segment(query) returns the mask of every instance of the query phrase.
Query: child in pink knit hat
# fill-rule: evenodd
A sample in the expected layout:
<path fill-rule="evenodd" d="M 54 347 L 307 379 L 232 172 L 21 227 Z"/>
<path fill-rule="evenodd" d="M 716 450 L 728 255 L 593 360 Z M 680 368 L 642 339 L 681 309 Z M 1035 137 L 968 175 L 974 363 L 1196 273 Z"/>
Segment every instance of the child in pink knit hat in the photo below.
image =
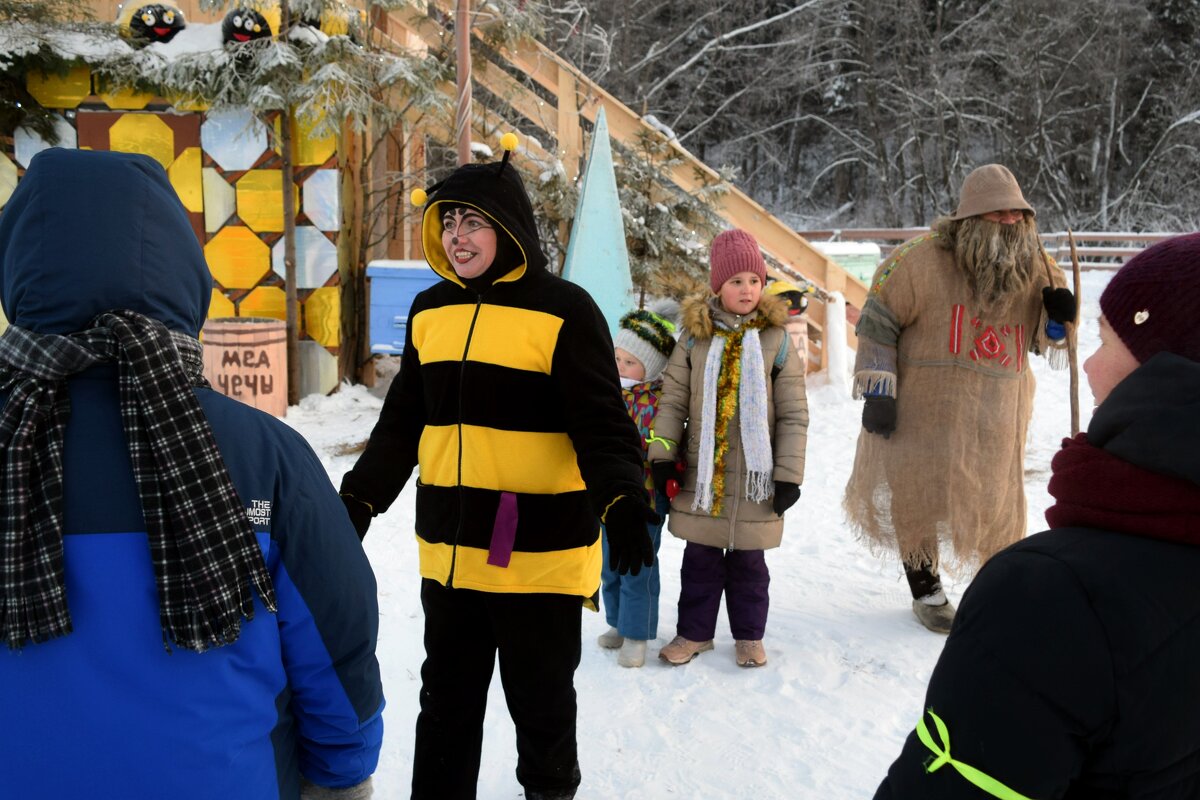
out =
<path fill-rule="evenodd" d="M 800 498 L 808 417 L 803 368 L 784 326 L 788 319 L 786 302 L 763 293 L 767 270 L 758 244 L 749 233 L 735 228 L 714 238 L 710 253 L 712 291 L 682 303 L 684 331 L 667 367 L 648 452 L 657 489 L 664 490 L 680 459 L 686 466 L 680 491 L 672 499 L 668 527 L 672 534 L 687 541 L 682 565 L 677 636 L 660 651 L 660 658 L 674 665 L 685 664 L 699 653 L 712 649 L 721 597 L 725 597 L 738 666 L 753 667 L 767 663 L 763 641 L 769 602 L 769 576 L 763 551 L 780 545 L 783 532 L 783 513 Z"/>

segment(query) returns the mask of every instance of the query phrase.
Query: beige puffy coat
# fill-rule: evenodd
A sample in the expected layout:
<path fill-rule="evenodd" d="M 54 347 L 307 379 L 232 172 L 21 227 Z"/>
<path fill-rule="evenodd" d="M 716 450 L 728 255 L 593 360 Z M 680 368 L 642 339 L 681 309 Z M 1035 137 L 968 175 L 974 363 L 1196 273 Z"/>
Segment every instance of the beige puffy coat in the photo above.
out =
<path fill-rule="evenodd" d="M 700 425 L 703 403 L 703 368 L 717 324 L 732 330 L 749 318 L 725 312 L 711 294 L 686 299 L 682 307 L 684 329 L 665 372 L 663 389 L 654 423 L 654 436 L 684 444 L 687 467 L 681 491 L 672 502 L 667 528 L 678 538 L 715 547 L 746 550 L 775 548 L 781 543 L 784 520 L 773 511 L 771 498 L 758 503 L 745 499 L 745 460 L 741 444 L 739 410 L 729 425 L 729 453 L 726 459 L 725 499 L 722 517 L 713 517 L 699 508 L 692 510 L 695 493 Z M 767 386 L 768 426 L 771 433 L 775 480 L 802 484 L 808 419 L 804 369 L 783 325 L 787 322 L 786 304 L 771 296 L 764 296 L 754 314 L 764 314 L 771 324 L 760 332 Z M 669 448 L 660 441 L 650 442 L 649 460 L 675 459 L 679 448 Z M 695 434 L 684 436 L 689 426 Z"/>

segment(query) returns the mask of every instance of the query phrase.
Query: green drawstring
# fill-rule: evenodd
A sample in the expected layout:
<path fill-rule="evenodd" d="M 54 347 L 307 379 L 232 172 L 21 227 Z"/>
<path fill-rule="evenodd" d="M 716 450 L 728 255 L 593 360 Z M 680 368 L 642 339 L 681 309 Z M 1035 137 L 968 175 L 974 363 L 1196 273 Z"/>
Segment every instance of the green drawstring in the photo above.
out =
<path fill-rule="evenodd" d="M 944 749 L 934 742 L 923 715 L 916 728 L 918 738 L 936 757 L 926 768 L 927 773 L 932 773 L 948 763 L 958 771 L 966 780 L 991 796 L 1005 800 L 1032 800 L 1008 787 L 974 767 L 952 758 L 950 752 L 950 739 L 947 726 L 930 708 L 927 712 L 934 722 L 941 740 L 944 744 Z"/>
<path fill-rule="evenodd" d="M 662 444 L 666 450 L 670 451 L 673 447 L 678 446 L 676 442 L 656 435 L 652 429 L 649 436 L 646 441 L 648 445 L 657 442 Z"/>

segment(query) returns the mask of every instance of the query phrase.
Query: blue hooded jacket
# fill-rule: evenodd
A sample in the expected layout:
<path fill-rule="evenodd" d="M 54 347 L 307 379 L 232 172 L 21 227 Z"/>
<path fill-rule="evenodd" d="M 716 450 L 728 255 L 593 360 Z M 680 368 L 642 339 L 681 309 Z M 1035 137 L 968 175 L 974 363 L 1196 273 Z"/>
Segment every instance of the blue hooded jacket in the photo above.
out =
<path fill-rule="evenodd" d="M 375 653 L 378 616 L 375 578 L 344 509 L 318 459 L 298 433 L 268 415 L 207 389 L 195 389 L 239 496 L 249 510 L 277 594 L 278 614 L 270 614 L 260 603 L 235 644 L 200 653 L 164 649 L 151 557 L 120 415 L 115 367 L 100 365 L 68 380 L 71 413 L 64 440 L 64 553 L 67 600 L 75 629 L 68 636 L 0 654 L 0 795 L 54 800 L 138 798 L 253 800 L 297 799 L 301 775 L 328 788 L 355 785 L 374 773 L 381 745 L 383 696 Z M 61 334 L 82 330 L 95 315 L 109 309 L 133 309 L 195 337 L 204 322 L 213 282 L 185 212 L 160 165 L 143 155 L 50 149 L 37 155 L 0 216 L 0 299 L 10 323 L 35 332 Z"/>

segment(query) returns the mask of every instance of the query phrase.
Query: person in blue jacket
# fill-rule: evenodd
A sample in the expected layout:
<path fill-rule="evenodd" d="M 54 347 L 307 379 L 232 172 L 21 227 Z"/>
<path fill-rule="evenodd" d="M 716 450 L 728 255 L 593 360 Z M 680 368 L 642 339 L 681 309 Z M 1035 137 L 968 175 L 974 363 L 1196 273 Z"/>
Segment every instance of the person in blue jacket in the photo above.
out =
<path fill-rule="evenodd" d="M 162 167 L 144 155 L 52 149 L 37 154 L 0 216 L 0 298 L 11 325 L 0 337 L 0 639 L 0 795 L 48 800 L 155 798 L 244 800 L 367 799 L 381 746 L 383 695 L 375 653 L 378 617 L 375 579 L 347 514 L 317 458 L 299 435 L 278 420 L 211 390 L 203 380 L 200 334 L 213 282 L 188 218 Z"/>
<path fill-rule="evenodd" d="M 1048 491 L 1057 501 L 1045 513 L 1051 529 L 1013 545 L 989 559 L 966 593 L 929 684 L 921 719 L 874 796 L 879 800 L 943 800 L 993 797 L 1006 799 L 1168 800 L 1200 797 L 1200 590 L 1200 346 L 1200 232 L 1159 242 L 1121 267 L 1100 296 L 1100 347 L 1083 365 L 1097 405 L 1086 432 L 1066 441 L 1053 459 Z"/>

